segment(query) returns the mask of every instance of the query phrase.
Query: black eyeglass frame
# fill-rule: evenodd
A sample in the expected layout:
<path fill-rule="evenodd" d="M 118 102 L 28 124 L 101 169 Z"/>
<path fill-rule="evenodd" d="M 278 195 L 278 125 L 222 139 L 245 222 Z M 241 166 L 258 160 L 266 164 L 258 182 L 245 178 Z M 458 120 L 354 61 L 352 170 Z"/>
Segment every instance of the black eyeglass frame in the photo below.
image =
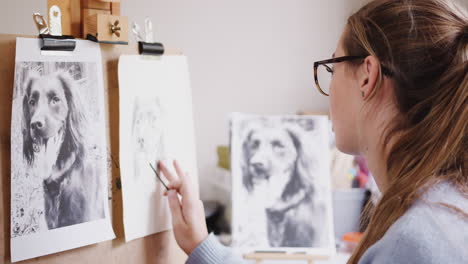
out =
<path fill-rule="evenodd" d="M 333 73 L 333 69 L 332 69 L 327 65 L 325 64 L 336 63 L 359 59 L 363 59 L 367 57 L 367 55 L 363 56 L 343 56 L 325 60 L 314 62 L 314 78 L 316 86 L 320 93 L 326 96 L 330 95 L 323 91 L 319 84 L 318 79 L 318 74 L 317 76 L 319 66 L 322 65 L 325 67 L 328 72 Z M 386 67 L 382 65 L 381 66 L 383 75 L 391 76 L 393 75 L 391 71 Z"/>

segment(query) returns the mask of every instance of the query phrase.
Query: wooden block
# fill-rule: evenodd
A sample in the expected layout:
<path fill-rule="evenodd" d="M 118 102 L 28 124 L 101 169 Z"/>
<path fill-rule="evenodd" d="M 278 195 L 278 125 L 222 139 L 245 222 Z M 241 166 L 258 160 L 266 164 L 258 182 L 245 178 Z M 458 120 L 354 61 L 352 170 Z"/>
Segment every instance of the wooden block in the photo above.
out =
<path fill-rule="evenodd" d="M 50 26 L 50 16 L 49 11 L 51 7 L 55 5 L 59 7 L 61 12 L 61 21 L 62 35 L 72 35 L 72 31 L 71 12 L 71 0 L 48 0 L 47 3 L 48 25 Z"/>
<path fill-rule="evenodd" d="M 92 16 L 98 14 L 110 15 L 111 14 L 110 10 L 90 9 L 85 8 L 83 9 L 82 10 L 82 19 L 83 17 L 82 30 L 83 34 L 82 35 L 83 38 L 86 38 L 86 35 L 89 34 L 95 35 L 98 32 L 91 32 L 88 26 L 90 24 L 89 23 L 88 19 Z"/>
<path fill-rule="evenodd" d="M 82 0 L 81 2 L 82 8 L 94 9 L 107 10 L 111 10 L 111 3 L 97 0 Z"/>
<path fill-rule="evenodd" d="M 120 2 L 114 2 L 112 3 L 111 4 L 111 14 L 114 15 L 121 15 L 121 6 Z"/>
<path fill-rule="evenodd" d="M 84 32 L 85 35 L 90 34 L 96 37 L 99 42 L 111 42 L 109 43 L 128 42 L 128 17 L 122 16 L 117 16 L 102 14 L 97 14 L 89 16 L 85 19 L 86 27 L 87 31 Z M 119 32 L 121 36 L 119 36 L 111 31 L 111 25 L 114 25 L 116 21 L 119 21 L 118 26 L 120 28 Z"/>
<path fill-rule="evenodd" d="M 71 0 L 71 35 L 72 35 L 77 38 L 83 35 L 80 33 L 82 32 L 81 23 L 82 18 L 81 15 L 81 0 Z"/>

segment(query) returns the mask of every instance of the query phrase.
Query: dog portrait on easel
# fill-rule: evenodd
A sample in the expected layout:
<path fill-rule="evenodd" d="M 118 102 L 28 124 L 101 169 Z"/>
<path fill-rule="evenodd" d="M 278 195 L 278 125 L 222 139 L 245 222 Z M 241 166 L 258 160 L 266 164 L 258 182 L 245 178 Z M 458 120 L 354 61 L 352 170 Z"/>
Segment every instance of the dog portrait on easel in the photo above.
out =
<path fill-rule="evenodd" d="M 257 245 L 264 247 L 281 248 L 314 248 L 327 247 L 329 243 L 329 233 L 326 227 L 330 220 L 327 213 L 330 209 L 325 201 L 323 189 L 323 178 L 327 176 L 323 171 L 323 150 L 328 148 L 327 142 L 320 142 L 323 130 L 313 118 L 304 116 L 243 116 L 237 115 L 232 124 L 232 142 L 230 147 L 234 149 L 232 159 L 234 190 L 233 202 L 239 204 L 248 204 L 248 208 L 234 206 L 233 213 L 236 246 L 243 247 Z"/>
<path fill-rule="evenodd" d="M 91 93 L 85 76 L 93 74 L 92 66 L 86 63 L 32 62 L 24 63 L 25 67 L 22 71 L 23 80 L 17 87 L 18 100 L 21 100 L 21 107 L 22 141 L 21 139 L 23 161 L 11 161 L 22 163 L 29 169 L 24 176 L 36 179 L 24 183 L 36 186 L 29 187 L 37 193 L 31 196 L 41 200 L 42 204 L 26 204 L 20 209 L 27 211 L 34 207 L 34 212 L 38 212 L 37 217 L 31 220 L 36 225 L 29 228 L 30 232 L 40 229 L 44 222 L 47 229 L 54 229 L 105 218 L 105 199 L 102 195 L 102 188 L 106 188 L 106 183 L 102 179 L 101 168 L 95 160 L 102 158 L 101 150 L 90 135 L 92 123 L 89 119 L 93 101 L 81 98 L 84 93 Z M 21 225 L 16 225 L 13 230 L 21 234 Z M 28 191 L 24 191 L 19 197 L 26 196 Z"/>

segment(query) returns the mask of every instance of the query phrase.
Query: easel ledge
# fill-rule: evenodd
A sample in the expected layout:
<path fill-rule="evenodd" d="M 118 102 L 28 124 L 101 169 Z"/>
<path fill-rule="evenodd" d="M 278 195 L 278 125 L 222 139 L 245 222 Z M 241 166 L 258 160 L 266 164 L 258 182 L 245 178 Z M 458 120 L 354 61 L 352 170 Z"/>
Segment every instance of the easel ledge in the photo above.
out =
<path fill-rule="evenodd" d="M 315 262 L 313 261 L 322 260 L 327 260 L 331 257 L 323 255 L 317 255 L 297 253 L 250 253 L 244 255 L 244 258 L 250 260 L 255 260 L 256 264 L 260 264 L 265 260 L 304 260 L 308 262 L 308 264 L 312 264 Z"/>

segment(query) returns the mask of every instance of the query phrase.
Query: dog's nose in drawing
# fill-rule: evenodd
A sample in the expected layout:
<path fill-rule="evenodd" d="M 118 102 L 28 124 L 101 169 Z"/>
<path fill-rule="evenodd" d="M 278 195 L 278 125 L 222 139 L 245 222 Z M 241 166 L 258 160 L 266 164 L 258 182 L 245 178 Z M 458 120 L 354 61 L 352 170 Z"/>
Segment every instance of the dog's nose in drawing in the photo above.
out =
<path fill-rule="evenodd" d="M 44 126 L 44 123 L 41 121 L 36 121 L 31 123 L 31 128 L 34 130 L 42 130 Z"/>
<path fill-rule="evenodd" d="M 258 163 L 254 163 L 251 165 L 255 168 L 253 169 L 259 170 L 264 168 L 264 167 L 263 163 L 257 162 Z"/>
<path fill-rule="evenodd" d="M 260 174 L 265 172 L 265 167 L 264 163 L 258 162 L 251 164 L 254 170 L 257 174 Z"/>

